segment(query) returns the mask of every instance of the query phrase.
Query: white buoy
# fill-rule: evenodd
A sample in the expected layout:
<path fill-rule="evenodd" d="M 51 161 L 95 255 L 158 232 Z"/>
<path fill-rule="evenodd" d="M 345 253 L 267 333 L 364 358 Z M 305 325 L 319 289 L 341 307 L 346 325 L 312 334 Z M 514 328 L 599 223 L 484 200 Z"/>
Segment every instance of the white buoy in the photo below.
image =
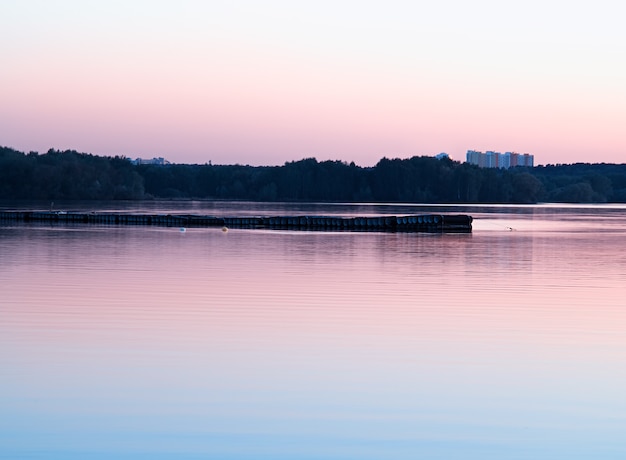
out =
<path fill-rule="evenodd" d="M 222 232 L 224 232 L 224 233 L 228 232 L 228 228 L 225 226 L 222 227 Z"/>

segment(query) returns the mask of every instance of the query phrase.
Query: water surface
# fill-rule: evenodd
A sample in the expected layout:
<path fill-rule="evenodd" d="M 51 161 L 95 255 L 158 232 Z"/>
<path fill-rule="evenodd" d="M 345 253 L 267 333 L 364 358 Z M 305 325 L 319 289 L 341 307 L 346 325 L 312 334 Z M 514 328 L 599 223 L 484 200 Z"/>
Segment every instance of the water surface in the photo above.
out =
<path fill-rule="evenodd" d="M 0 458 L 75 458 L 356 459 L 470 458 L 483 459 L 626 458 L 626 312 L 626 206 L 431 207 L 427 206 L 155 202 L 143 212 L 189 212 L 218 215 L 336 214 L 343 215 L 391 215 L 425 212 L 463 212 L 475 216 L 473 234 L 362 233 L 197 229 L 142 227 L 0 224 Z M 111 203 L 99 209 L 137 212 L 143 204 Z"/>

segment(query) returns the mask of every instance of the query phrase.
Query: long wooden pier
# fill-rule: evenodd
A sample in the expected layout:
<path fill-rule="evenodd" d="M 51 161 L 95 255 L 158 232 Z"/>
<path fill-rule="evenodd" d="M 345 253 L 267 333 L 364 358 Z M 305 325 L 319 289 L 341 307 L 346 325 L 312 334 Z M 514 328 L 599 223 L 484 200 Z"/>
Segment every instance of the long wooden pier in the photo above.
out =
<path fill-rule="evenodd" d="M 0 211 L 0 221 L 13 221 L 37 223 L 90 224 L 113 225 L 145 225 L 178 227 L 182 228 L 193 227 L 216 227 L 258 229 L 313 230 L 324 231 L 367 231 L 390 232 L 469 233 L 472 229 L 472 217 L 468 215 L 427 214 L 423 215 L 354 217 L 320 216 L 300 216 L 220 217 L 201 215 L 179 214 L 137 214 L 93 212 L 11 211 Z"/>

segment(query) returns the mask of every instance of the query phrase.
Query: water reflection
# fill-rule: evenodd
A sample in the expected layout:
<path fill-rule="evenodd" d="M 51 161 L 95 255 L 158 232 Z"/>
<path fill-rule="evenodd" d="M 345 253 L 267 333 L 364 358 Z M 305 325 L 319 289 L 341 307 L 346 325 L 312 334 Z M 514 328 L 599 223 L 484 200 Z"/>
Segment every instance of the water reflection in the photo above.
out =
<path fill-rule="evenodd" d="M 116 227 L 0 226 L 0 373 L 0 458 L 433 458 L 621 458 L 625 455 L 626 401 L 622 390 L 626 381 L 626 316 L 623 310 L 625 259 L 626 212 L 601 209 L 595 217 L 586 211 L 520 212 L 508 209 L 483 210 L 476 222 L 515 223 L 516 231 L 477 228 L 473 234 L 452 235 L 302 232 L 199 229 Z"/>

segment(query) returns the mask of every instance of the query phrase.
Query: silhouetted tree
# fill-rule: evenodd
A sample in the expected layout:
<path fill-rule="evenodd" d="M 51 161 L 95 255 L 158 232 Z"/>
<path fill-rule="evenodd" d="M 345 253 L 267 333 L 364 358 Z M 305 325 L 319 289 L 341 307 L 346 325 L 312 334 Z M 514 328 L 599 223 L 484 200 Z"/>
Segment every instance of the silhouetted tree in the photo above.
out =
<path fill-rule="evenodd" d="M 314 158 L 288 162 L 282 166 L 256 167 L 237 165 L 190 165 L 184 164 L 162 165 L 134 165 L 124 157 L 101 157 L 69 150 L 61 151 L 51 149 L 41 155 L 35 152 L 25 154 L 7 147 L 0 147 L 0 199 L 94 199 L 98 200 L 164 198 L 238 199 L 276 201 L 357 201 L 447 203 L 532 203 L 542 201 L 571 202 L 626 202 L 626 165 L 600 164 L 549 165 L 532 168 L 517 167 L 508 170 L 482 168 L 446 158 L 439 160 L 432 157 L 416 156 L 406 159 L 384 157 L 373 167 L 364 168 L 340 161 L 318 161 Z"/>

